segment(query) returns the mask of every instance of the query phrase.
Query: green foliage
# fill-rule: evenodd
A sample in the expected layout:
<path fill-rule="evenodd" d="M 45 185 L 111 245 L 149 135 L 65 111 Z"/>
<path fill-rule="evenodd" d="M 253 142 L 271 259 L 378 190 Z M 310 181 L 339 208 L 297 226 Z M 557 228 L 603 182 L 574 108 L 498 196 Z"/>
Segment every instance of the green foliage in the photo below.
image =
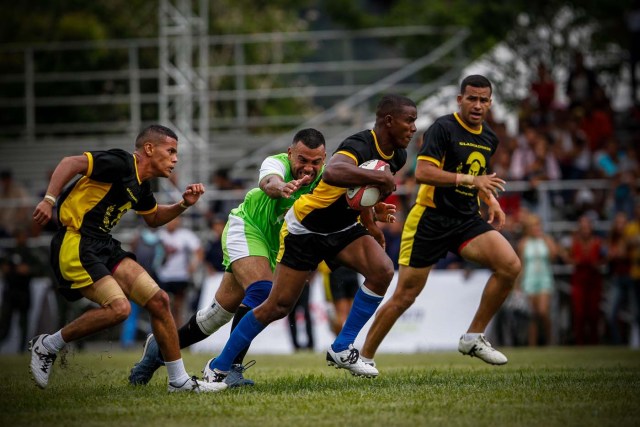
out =
<path fill-rule="evenodd" d="M 49 387 L 45 390 L 38 389 L 28 378 L 28 356 L 0 356 L 0 424 L 15 426 L 38 425 L 91 426 L 134 425 L 173 426 L 177 425 L 204 426 L 212 425 L 261 427 L 298 425 L 401 426 L 432 425 L 486 426 L 507 425 L 530 426 L 636 426 L 640 408 L 636 403 L 640 387 L 640 359 L 637 351 L 623 348 L 591 347 L 576 348 L 519 348 L 503 349 L 510 359 L 507 365 L 500 367 L 489 366 L 478 360 L 447 352 L 396 355 L 382 354 L 376 358 L 381 374 L 377 379 L 362 379 L 324 365 L 324 354 L 308 353 L 287 356 L 253 355 L 258 363 L 245 374 L 257 382 L 255 386 L 205 395 L 181 394 L 169 395 L 166 390 L 166 371 L 163 367 L 148 386 L 132 387 L 125 384 L 129 369 L 139 357 L 139 353 L 110 350 L 68 354 L 65 368 L 56 361 Z M 205 354 L 184 354 L 188 371 L 197 372 L 210 356 Z"/>
<path fill-rule="evenodd" d="M 308 29 L 308 23 L 300 17 L 300 12 L 309 4 L 311 0 L 284 0 L 266 1 L 244 0 L 218 0 L 210 4 L 210 34 L 246 34 L 266 32 L 278 32 L 301 31 Z"/>
<path fill-rule="evenodd" d="M 503 42 L 515 55 L 511 61 L 505 62 L 503 58 L 484 58 L 500 67 L 502 77 L 494 81 L 502 101 L 515 106 L 525 94 L 522 89 L 532 77 L 539 60 L 543 60 L 552 68 L 566 69 L 570 66 L 571 52 L 578 47 L 586 52 L 593 58 L 604 85 L 611 86 L 618 80 L 625 57 L 624 51 L 629 47 L 629 35 L 624 22 L 625 13 L 631 8 L 632 0 L 612 2 L 607 0 L 553 0 L 537 1 L 515 0 L 507 2 L 473 0 L 431 0 L 422 4 L 409 0 L 396 0 L 391 2 L 388 10 L 376 17 L 370 26 L 402 26 L 406 25 L 459 26 L 468 28 L 471 32 L 466 46 L 467 53 L 473 60 L 487 54 L 496 44 Z M 407 52 L 427 52 L 437 46 L 440 41 L 432 38 L 427 40 L 413 40 L 404 46 Z M 337 8 L 327 8 L 334 19 L 345 26 L 351 21 L 359 22 L 352 16 L 357 15 L 351 7 L 344 10 Z M 433 75 L 423 75 L 424 79 L 432 79 Z M 328 4 L 341 3 L 328 0 Z"/>
<path fill-rule="evenodd" d="M 115 38 L 149 37 L 157 35 L 157 2 L 144 0 L 120 0 L 98 1 L 70 0 L 40 1 L 29 1 L 15 2 L 7 0 L 1 0 L 4 19 L 0 31 L 0 39 L 4 43 L 25 43 L 80 40 L 101 40 Z"/>
<path fill-rule="evenodd" d="M 324 8 L 328 16 L 332 17 L 339 27 L 349 30 L 354 30 L 376 26 L 376 18 L 366 11 L 359 9 L 359 0 L 326 0 L 324 3 Z"/>

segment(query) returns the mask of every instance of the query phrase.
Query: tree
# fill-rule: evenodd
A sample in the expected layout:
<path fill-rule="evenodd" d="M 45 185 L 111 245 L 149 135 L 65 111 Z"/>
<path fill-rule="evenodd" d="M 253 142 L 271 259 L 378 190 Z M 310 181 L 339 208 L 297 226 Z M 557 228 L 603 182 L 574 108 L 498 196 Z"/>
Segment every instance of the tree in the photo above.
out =
<path fill-rule="evenodd" d="M 357 0 L 345 1 L 348 7 L 327 7 L 334 21 L 349 28 L 359 25 L 366 26 L 430 25 L 437 26 L 455 25 L 469 28 L 471 32 L 467 45 L 469 57 L 477 59 L 491 51 L 498 43 L 502 43 L 513 53 L 513 58 L 505 64 L 504 58 L 486 58 L 502 69 L 502 81 L 495 81 L 504 101 L 515 103 L 522 94 L 517 92 L 523 81 L 530 79 L 539 61 L 544 59 L 551 68 L 568 69 L 573 49 L 584 49 L 592 60 L 604 86 L 609 88 L 619 80 L 629 44 L 629 39 L 623 20 L 624 13 L 631 8 L 632 0 L 614 2 L 602 0 L 549 0 L 537 1 L 515 0 L 507 2 L 473 0 L 431 0 L 421 5 L 411 0 L 393 0 L 389 1 L 371 0 L 365 2 L 367 7 L 384 5 L 378 14 L 368 20 L 355 18 L 354 5 Z M 404 47 L 410 51 L 427 51 L 434 48 L 437 41 L 415 40 Z M 327 4 L 331 5 L 338 0 L 326 0 Z"/>

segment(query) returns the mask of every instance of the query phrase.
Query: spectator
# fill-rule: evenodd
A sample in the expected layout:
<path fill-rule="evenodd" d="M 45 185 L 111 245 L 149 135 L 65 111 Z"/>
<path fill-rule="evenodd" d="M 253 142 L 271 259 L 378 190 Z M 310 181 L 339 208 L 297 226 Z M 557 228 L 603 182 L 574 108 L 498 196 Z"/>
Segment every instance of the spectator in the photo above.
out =
<path fill-rule="evenodd" d="M 560 166 L 549 146 L 549 137 L 534 130 L 533 127 L 527 127 L 525 131 L 525 140 L 527 145 L 519 147 L 514 153 L 511 169 L 511 176 L 515 179 L 528 180 L 533 188 L 523 193 L 523 201 L 527 202 L 530 210 L 534 210 L 538 202 L 538 198 L 537 187 L 541 181 L 560 179 Z"/>
<path fill-rule="evenodd" d="M 592 153 L 589 148 L 587 136 L 580 127 L 578 117 L 567 111 L 558 111 L 556 115 L 556 124 L 551 132 L 554 140 L 554 151 L 559 163 L 563 179 L 573 180 L 576 179 L 584 179 L 587 175 L 591 167 L 592 157 Z M 564 200 L 569 200 L 566 196 Z"/>
<path fill-rule="evenodd" d="M 606 258 L 608 265 L 608 276 L 610 281 L 611 303 L 607 312 L 607 321 L 611 337 L 611 343 L 615 345 L 624 343 L 620 326 L 621 322 L 620 315 L 625 303 L 629 300 L 629 296 L 632 289 L 631 271 L 629 244 L 625 235 L 625 230 L 627 226 L 627 216 L 623 213 L 617 213 L 615 217 L 607 239 L 607 254 Z"/>
<path fill-rule="evenodd" d="M 200 240 L 196 234 L 188 228 L 182 227 L 180 217 L 177 217 L 159 231 L 159 237 L 165 247 L 166 255 L 165 262 L 158 272 L 159 282 L 160 287 L 172 296 L 172 311 L 176 324 L 184 324 L 183 313 L 187 291 L 194 285 L 194 274 L 203 262 L 204 254 Z"/>
<path fill-rule="evenodd" d="M 538 63 L 537 70 L 537 76 L 536 80 L 532 81 L 530 89 L 531 95 L 534 98 L 537 109 L 536 113 L 537 117 L 534 120 L 541 125 L 549 125 L 553 120 L 553 111 L 552 111 L 555 98 L 556 84 L 551 75 L 545 63 L 541 61 Z"/>
<path fill-rule="evenodd" d="M 636 67 L 640 58 L 640 1 L 633 0 L 630 9 L 626 15 L 626 26 L 629 33 L 629 62 L 631 77 L 631 102 L 637 105 L 638 101 L 637 87 L 638 88 Z"/>
<path fill-rule="evenodd" d="M 528 340 L 529 346 L 535 346 L 541 343 L 547 344 L 551 342 L 551 296 L 554 289 L 554 278 L 552 268 L 552 263 L 558 252 L 558 246 L 552 237 L 543 232 L 541 220 L 537 215 L 531 214 L 525 218 L 524 234 L 518 245 L 518 252 L 523 263 L 523 267 L 520 279 L 520 289 L 526 296 L 528 300 L 530 317 L 528 331 Z"/>
<path fill-rule="evenodd" d="M 580 121 L 580 127 L 586 136 L 589 145 L 589 149 L 594 152 L 602 148 L 606 143 L 606 141 L 614 136 L 614 125 L 613 114 L 611 111 L 608 100 L 604 94 L 603 88 L 596 88 L 596 97 L 590 99 L 584 102 L 584 106 L 575 108 L 573 111 Z"/>
<path fill-rule="evenodd" d="M 625 212 L 628 216 L 632 215 L 635 202 L 636 187 L 634 183 L 638 166 L 634 150 L 627 150 L 623 149 L 615 138 L 609 138 L 602 150 L 595 153 L 594 158 L 594 166 L 599 177 L 609 179 L 613 188 L 609 195 L 613 204 L 614 213 L 621 212 Z"/>
<path fill-rule="evenodd" d="M 604 259 L 602 240 L 594 233 L 591 219 L 585 215 L 578 219 L 578 227 L 573 236 L 570 253 L 570 258 L 574 268 L 571 278 L 571 292 L 574 339 L 576 345 L 593 345 L 598 344 L 599 338 L 600 305 L 602 297 L 602 285 L 603 277 L 601 269 Z"/>
<path fill-rule="evenodd" d="M 632 321 L 636 323 L 636 327 L 640 327 L 640 202 L 636 202 L 633 214 L 626 226 L 624 231 L 626 243 L 629 249 L 630 265 L 630 276 L 632 281 L 631 288 L 630 297 L 634 303 L 631 303 L 630 306 L 634 306 L 635 310 L 632 316 Z"/>
<path fill-rule="evenodd" d="M 25 227 L 15 229 L 14 233 L 15 245 L 7 249 L 6 253 L 0 261 L 1 270 L 4 278 L 4 286 L 0 311 L 0 344 L 8 337 L 11 327 L 14 313 L 18 313 L 19 317 L 20 339 L 20 351 L 27 351 L 28 319 L 31 298 L 30 285 L 32 278 L 43 270 L 41 261 L 32 248 L 28 247 L 28 234 Z"/>
<path fill-rule="evenodd" d="M 28 193 L 23 186 L 13 179 L 13 173 L 9 170 L 4 170 L 0 172 L 0 237 L 13 237 L 16 230 L 31 225 L 30 209 Z"/>
<path fill-rule="evenodd" d="M 314 347 L 313 326 L 309 302 L 310 298 L 310 285 L 308 281 L 304 287 L 301 294 L 293 308 L 288 314 L 288 318 L 293 347 L 296 351 L 305 350 L 303 349 L 313 351 Z M 306 337 L 303 345 L 298 338 L 298 325 L 300 320 L 304 321 Z"/>
<path fill-rule="evenodd" d="M 504 177 L 505 180 L 509 181 L 513 180 L 510 174 L 511 162 L 511 155 L 510 150 L 500 145 L 492 158 L 491 170 L 499 176 Z M 520 210 L 522 202 L 522 196 L 520 192 L 510 192 L 508 191 L 501 194 L 498 200 L 503 210 L 507 216 L 507 218 L 515 214 Z"/>
<path fill-rule="evenodd" d="M 204 259 L 206 268 L 208 274 L 213 274 L 217 272 L 224 272 L 225 270 L 223 263 L 224 253 L 223 255 L 222 236 L 226 222 L 226 218 L 221 215 L 216 215 L 208 220 L 210 232 L 205 244 L 204 253 Z"/>
<path fill-rule="evenodd" d="M 575 51 L 573 55 L 573 62 L 566 84 L 566 93 L 569 99 L 569 109 L 573 110 L 578 107 L 584 107 L 586 102 L 593 98 L 596 88 L 598 84 L 595 72 L 590 68 L 586 66 L 583 53 L 580 51 Z"/>
<path fill-rule="evenodd" d="M 227 195 L 220 195 L 223 197 L 216 197 L 211 201 L 209 211 L 214 216 L 221 215 L 226 218 L 232 209 L 235 208 L 244 197 L 244 191 L 236 198 L 231 198 Z M 234 190 L 241 190 L 242 186 L 230 179 L 228 169 L 219 169 L 212 174 L 211 181 L 215 191 L 224 192 Z"/>

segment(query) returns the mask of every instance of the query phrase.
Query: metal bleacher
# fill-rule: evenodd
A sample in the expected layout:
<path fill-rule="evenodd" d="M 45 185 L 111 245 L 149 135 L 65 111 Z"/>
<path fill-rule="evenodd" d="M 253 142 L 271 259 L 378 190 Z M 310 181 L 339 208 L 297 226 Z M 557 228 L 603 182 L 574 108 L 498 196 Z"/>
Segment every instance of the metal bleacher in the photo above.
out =
<path fill-rule="evenodd" d="M 90 150 L 118 147 L 131 150 L 136 133 L 147 124 L 160 122 L 176 129 L 181 138 L 179 184 L 197 181 L 208 182 L 211 172 L 229 168 L 234 178 L 247 181 L 255 178 L 255 167 L 266 155 L 280 151 L 287 146 L 295 129 L 312 126 L 322 130 L 331 149 L 345 136 L 370 124 L 377 99 L 384 91 L 402 93 L 420 102 L 441 85 L 457 81 L 459 71 L 468 61 L 462 46 L 469 33 L 467 29 L 452 27 L 425 27 L 374 28 L 365 30 L 229 35 L 209 35 L 205 21 L 197 16 L 207 16 L 206 10 L 183 10 L 168 0 L 160 0 L 160 33 L 158 38 L 36 44 L 30 45 L 0 45 L 0 57 L 5 65 L 0 72 L 0 161 L 3 169 L 11 169 L 16 179 L 34 190 L 44 189 L 50 171 L 63 156 Z M 425 40 L 425 52 L 410 55 L 402 47 L 412 40 Z M 285 114 L 277 109 L 280 104 L 289 105 Z"/>

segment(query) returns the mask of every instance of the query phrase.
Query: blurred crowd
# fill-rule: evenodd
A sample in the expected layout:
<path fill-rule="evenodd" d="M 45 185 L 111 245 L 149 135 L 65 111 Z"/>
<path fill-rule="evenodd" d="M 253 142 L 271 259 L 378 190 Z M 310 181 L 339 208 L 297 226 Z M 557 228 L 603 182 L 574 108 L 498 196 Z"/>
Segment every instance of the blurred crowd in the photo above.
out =
<path fill-rule="evenodd" d="M 499 199 L 507 216 L 507 224 L 502 231 L 517 250 L 523 262 L 523 271 L 516 287 L 492 325 L 493 341 L 508 345 L 593 345 L 598 344 L 631 345 L 640 327 L 640 200 L 638 194 L 640 111 L 633 92 L 633 106 L 627 111 L 613 111 L 607 91 L 580 52 L 576 52 L 566 81 L 556 81 L 552 70 L 543 62 L 539 62 L 529 87 L 529 93 L 518 106 L 518 131 L 510 135 L 506 125 L 490 117 L 489 123 L 502 142 L 493 160 L 492 170 L 509 183 L 518 182 L 523 186 L 500 195 Z M 228 171 L 217 170 L 206 187 L 229 197 L 210 198 L 206 207 L 194 212 L 198 221 L 185 225 L 178 222 L 155 231 L 134 224 L 127 243 L 174 299 L 176 322 L 180 325 L 196 308 L 199 286 L 207 275 L 222 271 L 221 234 L 229 211 L 240 203 L 246 189 L 243 183 L 230 179 Z M 27 316 L 30 308 L 29 284 L 32 278 L 48 274 L 48 239 L 34 243 L 39 236 L 46 237 L 52 230 L 36 229 L 30 219 L 32 208 L 28 191 L 6 170 L 0 173 L 0 238 L 3 242 L 0 254 L 3 282 L 0 341 L 8 336 L 14 316 L 18 318 L 22 344 L 27 336 Z M 397 175 L 398 191 L 386 201 L 398 205 L 398 222 L 381 225 L 386 236 L 386 250 L 397 265 L 404 216 L 413 202 L 417 188 L 413 177 L 414 159 Z M 149 327 L 133 310 L 131 319 L 122 326 L 121 343 L 127 348 Z M 453 253 L 435 268 L 474 269 Z M 68 310 L 80 309 L 60 300 L 60 323 L 64 324 Z M 555 181 L 559 186 L 540 186 Z M 551 228 L 551 222 L 563 225 Z"/>

